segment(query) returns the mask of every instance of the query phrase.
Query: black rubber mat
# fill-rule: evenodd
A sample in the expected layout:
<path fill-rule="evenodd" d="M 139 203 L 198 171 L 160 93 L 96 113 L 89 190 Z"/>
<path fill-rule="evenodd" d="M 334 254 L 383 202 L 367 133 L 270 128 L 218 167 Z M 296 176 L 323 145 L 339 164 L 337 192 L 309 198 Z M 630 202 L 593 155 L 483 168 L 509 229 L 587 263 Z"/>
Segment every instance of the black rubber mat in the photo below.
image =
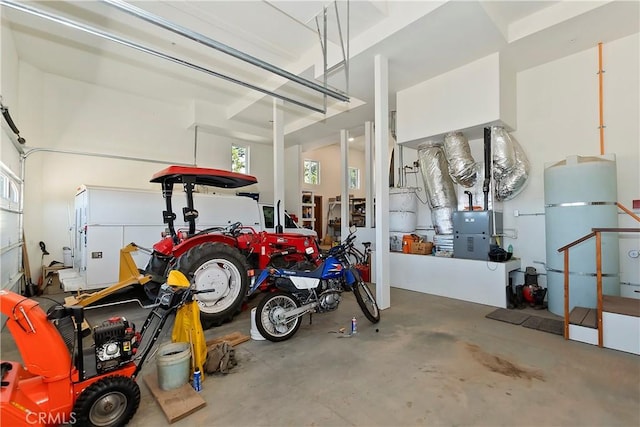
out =
<path fill-rule="evenodd" d="M 519 311 L 500 308 L 486 315 L 485 317 L 490 319 L 497 320 L 517 325 L 519 325 L 526 321 L 531 315 Z"/>
<path fill-rule="evenodd" d="M 558 335 L 564 335 L 564 322 L 560 320 L 544 318 L 536 316 L 531 316 L 521 325 L 528 328 L 529 328 L 551 333 Z"/>

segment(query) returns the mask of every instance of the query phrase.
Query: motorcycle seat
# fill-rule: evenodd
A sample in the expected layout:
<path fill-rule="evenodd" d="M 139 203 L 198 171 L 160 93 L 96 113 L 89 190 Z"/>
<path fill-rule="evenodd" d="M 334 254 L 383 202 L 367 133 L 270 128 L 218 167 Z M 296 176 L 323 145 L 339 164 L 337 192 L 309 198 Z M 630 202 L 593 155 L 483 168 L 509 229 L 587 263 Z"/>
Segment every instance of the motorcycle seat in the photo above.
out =
<path fill-rule="evenodd" d="M 291 275 L 303 277 L 320 278 L 322 277 L 323 269 L 324 264 L 320 264 L 322 265 L 316 267 L 312 270 L 304 269 L 306 270 L 292 269 L 284 269 L 289 276 L 290 273 L 294 273 Z"/>

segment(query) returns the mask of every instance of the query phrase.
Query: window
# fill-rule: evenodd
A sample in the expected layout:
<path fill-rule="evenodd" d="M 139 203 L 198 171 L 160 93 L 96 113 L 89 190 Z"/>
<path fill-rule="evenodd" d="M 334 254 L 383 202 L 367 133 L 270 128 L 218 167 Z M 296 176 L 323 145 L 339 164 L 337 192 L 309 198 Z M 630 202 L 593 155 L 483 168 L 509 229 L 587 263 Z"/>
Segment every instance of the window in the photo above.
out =
<path fill-rule="evenodd" d="M 246 174 L 249 173 L 248 152 L 248 148 L 240 146 L 232 145 L 232 172 L 242 173 Z"/>
<path fill-rule="evenodd" d="M 10 209 L 16 209 L 19 201 L 19 191 L 17 183 L 7 175 L 1 172 L 0 173 L 0 206 Z"/>
<path fill-rule="evenodd" d="M 276 220 L 275 215 L 275 211 L 273 206 L 263 206 L 263 210 L 265 222 L 265 228 L 270 229 L 275 228 L 275 224 Z M 294 228 L 298 228 L 297 224 L 293 220 L 285 210 L 285 223 L 284 227 L 288 229 Z"/>
<path fill-rule="evenodd" d="M 270 229 L 275 227 L 274 215 L 274 210 L 273 206 L 263 206 L 263 211 L 265 224 L 265 228 Z"/>
<path fill-rule="evenodd" d="M 360 187 L 360 178 L 359 169 L 349 167 L 348 174 L 349 172 L 349 189 L 359 189 Z"/>
<path fill-rule="evenodd" d="M 316 184 L 316 185 L 320 183 L 320 162 L 313 160 L 304 160 L 304 183 L 309 184 Z"/>

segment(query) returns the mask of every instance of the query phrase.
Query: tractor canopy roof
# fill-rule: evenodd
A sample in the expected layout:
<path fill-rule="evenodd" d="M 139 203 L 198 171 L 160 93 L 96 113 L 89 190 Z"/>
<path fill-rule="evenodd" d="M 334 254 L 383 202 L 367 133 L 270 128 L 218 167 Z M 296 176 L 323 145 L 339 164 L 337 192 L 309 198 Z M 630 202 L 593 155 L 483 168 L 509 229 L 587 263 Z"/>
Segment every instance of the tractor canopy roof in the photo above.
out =
<path fill-rule="evenodd" d="M 225 170 L 206 168 L 182 166 L 170 166 L 152 175 L 150 182 L 167 183 L 182 183 L 185 176 L 195 177 L 195 184 L 225 188 L 237 188 L 246 186 L 257 183 L 257 179 L 253 176 L 229 171 Z"/>

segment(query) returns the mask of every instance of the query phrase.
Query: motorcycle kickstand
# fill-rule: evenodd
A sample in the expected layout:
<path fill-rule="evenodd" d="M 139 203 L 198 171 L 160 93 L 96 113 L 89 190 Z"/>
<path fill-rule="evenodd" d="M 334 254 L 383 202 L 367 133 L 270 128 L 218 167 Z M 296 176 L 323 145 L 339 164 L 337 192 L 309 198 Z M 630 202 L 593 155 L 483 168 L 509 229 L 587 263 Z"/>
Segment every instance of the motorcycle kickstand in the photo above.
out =
<path fill-rule="evenodd" d="M 312 325 L 312 313 L 309 313 L 309 325 Z"/>

